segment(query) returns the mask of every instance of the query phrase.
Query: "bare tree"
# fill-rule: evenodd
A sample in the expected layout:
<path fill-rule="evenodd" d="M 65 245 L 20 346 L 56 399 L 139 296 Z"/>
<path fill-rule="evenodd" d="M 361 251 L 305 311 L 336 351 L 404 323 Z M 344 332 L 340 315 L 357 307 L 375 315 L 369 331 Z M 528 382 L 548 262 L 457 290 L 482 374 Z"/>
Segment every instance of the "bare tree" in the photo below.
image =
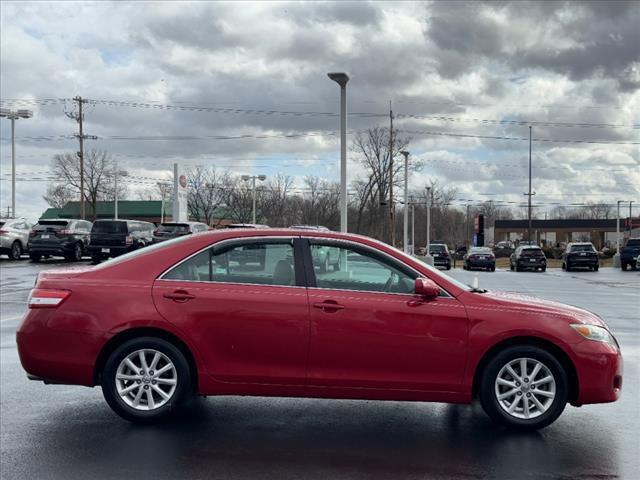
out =
<path fill-rule="evenodd" d="M 224 191 L 224 195 L 226 208 L 229 215 L 234 222 L 241 223 L 250 223 L 252 219 L 253 197 L 253 192 L 251 186 L 248 182 L 242 180 L 238 177 L 229 179 L 228 187 Z M 257 204 L 257 218 L 260 218 L 260 211 L 259 207 L 261 203 L 259 200 L 261 193 L 261 189 L 256 190 Z"/>
<path fill-rule="evenodd" d="M 225 199 L 225 189 L 229 188 L 230 180 L 229 172 L 221 172 L 214 169 L 202 166 L 198 166 L 187 171 L 186 174 L 188 180 L 187 191 L 188 212 L 190 217 L 197 221 L 200 221 L 210 225 L 219 213 L 220 208 L 224 205 Z"/>
<path fill-rule="evenodd" d="M 294 179 L 290 175 L 278 174 L 268 180 L 261 196 L 261 214 L 270 226 L 289 226 L 295 222 L 295 212 L 290 208 L 290 202 L 288 202 L 288 196 L 293 185 Z"/>
<path fill-rule="evenodd" d="M 70 201 L 77 199 L 77 194 L 69 185 L 60 183 L 53 183 L 48 185 L 46 193 L 43 197 L 50 207 L 61 209 Z"/>
<path fill-rule="evenodd" d="M 89 206 L 90 219 L 96 219 L 96 207 L 98 200 L 114 199 L 114 180 L 115 164 L 107 151 L 90 150 L 85 152 L 84 159 L 84 197 Z M 76 155 L 70 153 L 54 155 L 52 170 L 62 183 L 79 195 L 80 187 L 79 161 Z M 125 196 L 118 195 L 120 199 Z"/>

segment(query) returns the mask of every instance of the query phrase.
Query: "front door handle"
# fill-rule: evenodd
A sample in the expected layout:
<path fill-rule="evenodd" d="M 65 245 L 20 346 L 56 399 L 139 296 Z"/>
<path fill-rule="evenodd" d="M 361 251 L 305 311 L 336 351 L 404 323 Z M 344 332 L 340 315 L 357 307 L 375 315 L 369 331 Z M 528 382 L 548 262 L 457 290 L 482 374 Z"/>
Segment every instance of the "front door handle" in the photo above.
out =
<path fill-rule="evenodd" d="M 344 306 L 337 303 L 338 302 L 328 300 L 328 301 L 316 303 L 312 304 L 314 308 L 322 309 L 324 311 L 328 312 L 332 312 L 344 309 L 345 308 Z"/>
<path fill-rule="evenodd" d="M 163 297 L 174 301 L 179 303 L 183 303 L 195 298 L 195 296 L 190 294 L 184 290 L 177 290 L 171 293 L 167 293 L 163 294 Z"/>

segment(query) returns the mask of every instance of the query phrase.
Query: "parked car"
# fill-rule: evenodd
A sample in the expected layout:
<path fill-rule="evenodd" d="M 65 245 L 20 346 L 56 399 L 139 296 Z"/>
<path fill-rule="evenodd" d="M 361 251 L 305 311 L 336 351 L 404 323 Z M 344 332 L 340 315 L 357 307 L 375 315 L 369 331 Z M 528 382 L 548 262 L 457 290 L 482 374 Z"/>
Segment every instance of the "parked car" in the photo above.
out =
<path fill-rule="evenodd" d="M 160 224 L 154 231 L 153 229 L 152 243 L 156 243 L 181 236 L 208 231 L 209 229 L 207 224 L 199 222 L 167 222 Z"/>
<path fill-rule="evenodd" d="M 89 249 L 93 262 L 98 263 L 104 259 L 117 256 L 146 246 L 152 244 L 154 225 L 151 223 L 142 221 L 119 219 L 111 219 L 107 220 L 96 220 L 91 231 Z"/>
<path fill-rule="evenodd" d="M 489 416 L 498 423 L 525 429 L 543 428 L 557 419 L 567 404 L 580 405 L 617 401 L 622 389 L 622 359 L 619 345 L 601 317 L 582 309 L 530 297 L 469 287 L 381 242 L 350 234 L 269 229 L 260 231 L 220 230 L 166 241 L 90 268 L 40 273 L 28 301 L 28 310 L 17 334 L 19 358 L 30 379 L 53 383 L 99 386 L 110 408 L 127 420 L 149 423 L 169 414 L 192 395 L 255 395 L 470 403 L 477 397 Z M 337 272 L 318 273 L 312 250 L 327 246 L 340 250 L 346 259 Z M 262 267 L 249 269 L 231 261 L 233 250 L 250 246 L 263 251 L 266 261 Z"/>
<path fill-rule="evenodd" d="M 494 255 L 498 258 L 507 258 L 511 256 L 515 249 L 514 245 L 512 241 L 501 241 L 496 243 L 494 247 Z"/>
<path fill-rule="evenodd" d="M 28 250 L 28 243 L 30 230 L 32 225 L 24 219 L 0 219 L 0 254 L 6 254 L 10 260 L 19 260 L 23 253 Z"/>
<path fill-rule="evenodd" d="M 228 229 L 262 229 L 269 228 L 269 226 L 268 225 L 258 224 L 240 223 L 236 223 L 234 224 L 230 224 L 225 227 Z"/>
<path fill-rule="evenodd" d="M 42 257 L 55 256 L 62 256 L 68 261 L 80 261 L 88 250 L 89 238 L 92 227 L 92 223 L 84 220 L 64 219 L 53 219 L 49 220 L 40 220 L 33 226 L 29 236 L 29 241 L 28 246 L 30 259 L 34 262 L 39 262 Z"/>
<path fill-rule="evenodd" d="M 429 253 L 433 258 L 434 262 L 434 266 L 438 267 L 442 267 L 447 270 L 451 270 L 451 256 L 448 249 L 447 245 L 443 243 L 439 244 L 430 244 L 429 249 Z"/>
<path fill-rule="evenodd" d="M 517 248 L 510 258 L 510 269 L 518 272 L 529 269 L 534 270 L 546 271 L 546 257 L 542 249 L 539 246 L 525 245 Z"/>
<path fill-rule="evenodd" d="M 569 243 L 562 255 L 562 270 L 570 271 L 574 268 L 587 268 L 591 270 L 598 271 L 599 267 L 599 256 L 593 244 L 589 242 Z"/>
<path fill-rule="evenodd" d="M 626 243 L 626 245 L 620 250 L 620 254 L 621 270 L 626 271 L 628 266 L 635 270 L 637 268 L 636 264 L 637 260 L 640 255 L 640 238 L 629 238 Z"/>
<path fill-rule="evenodd" d="M 329 231 L 331 230 L 324 226 L 314 225 L 293 225 L 289 228 L 296 229 L 298 229 L 316 231 Z"/>
<path fill-rule="evenodd" d="M 463 269 L 469 270 L 476 269 L 483 269 L 489 271 L 495 271 L 496 265 L 496 258 L 490 247 L 472 247 L 469 251 L 463 258 Z"/>

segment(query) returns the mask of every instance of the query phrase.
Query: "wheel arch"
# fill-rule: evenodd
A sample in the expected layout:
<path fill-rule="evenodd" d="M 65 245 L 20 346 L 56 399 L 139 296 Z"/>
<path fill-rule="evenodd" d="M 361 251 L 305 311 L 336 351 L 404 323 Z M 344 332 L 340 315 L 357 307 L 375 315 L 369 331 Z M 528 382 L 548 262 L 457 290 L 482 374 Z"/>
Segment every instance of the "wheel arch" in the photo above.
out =
<path fill-rule="evenodd" d="M 95 363 L 93 377 L 94 385 L 100 385 L 102 372 L 109 356 L 118 346 L 131 339 L 144 336 L 160 338 L 171 343 L 183 353 L 188 363 L 192 379 L 192 387 L 194 392 L 198 392 L 198 371 L 194 356 L 187 344 L 174 334 L 166 330 L 155 327 L 134 327 L 118 333 L 108 340 L 102 348 L 99 353 Z"/>
<path fill-rule="evenodd" d="M 535 346 L 544 349 L 555 357 L 561 363 L 567 374 L 569 387 L 568 402 L 576 402 L 579 394 L 579 382 L 576 368 L 571 359 L 565 351 L 550 341 L 539 337 L 531 336 L 517 336 L 502 340 L 494 345 L 485 352 L 478 363 L 474 372 L 472 387 L 472 397 L 474 398 L 478 396 L 482 375 L 490 359 L 498 353 L 506 348 L 514 346 Z"/>

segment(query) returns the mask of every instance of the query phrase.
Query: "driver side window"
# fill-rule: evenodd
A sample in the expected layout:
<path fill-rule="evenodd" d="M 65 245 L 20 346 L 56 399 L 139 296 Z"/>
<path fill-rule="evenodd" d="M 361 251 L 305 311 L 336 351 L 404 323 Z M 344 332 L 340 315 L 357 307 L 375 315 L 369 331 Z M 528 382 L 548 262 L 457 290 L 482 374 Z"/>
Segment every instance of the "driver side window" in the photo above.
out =
<path fill-rule="evenodd" d="M 318 244 L 312 242 L 310 246 L 317 288 L 409 294 L 414 293 L 415 278 L 365 252 L 353 250 L 348 247 Z"/>

